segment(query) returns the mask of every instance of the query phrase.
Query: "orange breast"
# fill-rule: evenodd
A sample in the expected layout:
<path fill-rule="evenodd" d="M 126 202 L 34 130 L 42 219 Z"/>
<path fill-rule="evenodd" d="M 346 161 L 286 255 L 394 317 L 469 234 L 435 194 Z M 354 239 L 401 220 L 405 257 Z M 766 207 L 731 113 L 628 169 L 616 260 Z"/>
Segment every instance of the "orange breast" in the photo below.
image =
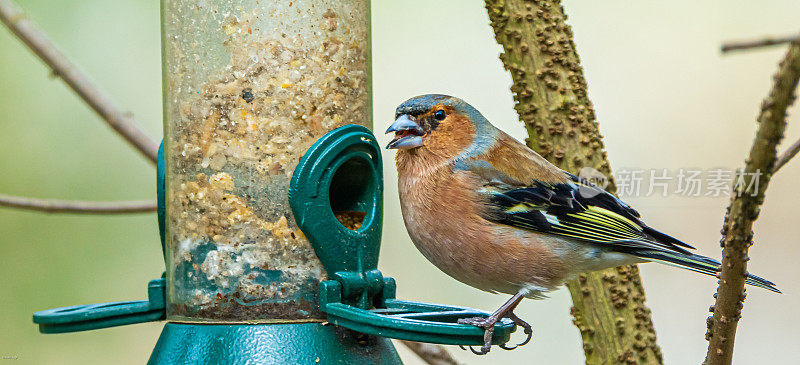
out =
<path fill-rule="evenodd" d="M 423 255 L 440 269 L 457 280 L 486 291 L 514 294 L 522 288 L 533 287 L 549 290 L 563 283 L 569 273 L 556 249 L 561 243 L 558 238 L 542 236 L 510 227 L 492 223 L 481 218 L 479 208 L 484 203 L 477 191 L 478 185 L 469 172 L 461 171 L 453 173 L 451 165 L 431 166 L 403 166 L 399 166 L 399 193 L 405 223 L 413 242 Z"/>

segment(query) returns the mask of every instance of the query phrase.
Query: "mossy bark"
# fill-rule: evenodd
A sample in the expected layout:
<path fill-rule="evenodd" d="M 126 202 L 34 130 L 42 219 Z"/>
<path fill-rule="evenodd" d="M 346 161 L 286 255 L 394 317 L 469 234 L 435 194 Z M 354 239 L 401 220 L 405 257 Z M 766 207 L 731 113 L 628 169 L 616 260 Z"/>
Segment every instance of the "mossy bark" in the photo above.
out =
<path fill-rule="evenodd" d="M 725 218 L 722 230 L 722 266 L 715 304 L 711 309 L 713 316 L 709 319 L 707 337 L 709 344 L 705 365 L 731 364 L 736 330 L 745 298 L 745 278 L 747 271 L 748 252 L 753 240 L 753 225 L 758 216 L 765 197 L 765 191 L 774 171 L 773 168 L 777 159 L 777 147 L 783 136 L 786 125 L 787 108 L 797 99 L 795 93 L 800 77 L 800 44 L 792 44 L 775 77 L 772 89 L 762 104 L 761 112 L 758 118 L 759 128 L 742 172 L 737 177 L 737 181 Z"/>
<path fill-rule="evenodd" d="M 587 96 L 587 86 L 573 40 L 571 28 L 565 23 L 566 15 L 558 0 L 485 0 L 487 11 L 498 42 L 503 46 L 504 52 L 500 57 L 505 67 L 512 74 L 515 108 L 529 135 L 527 145 L 564 170 L 577 174 L 584 166 L 596 169 L 608 178 L 610 182 L 606 189 L 612 193 L 616 191 L 592 105 Z M 587 364 L 660 364 L 662 360 L 649 310 L 644 304 L 645 298 L 637 266 L 633 265 L 585 274 L 567 284 L 573 300 L 572 315 L 581 334 Z"/>

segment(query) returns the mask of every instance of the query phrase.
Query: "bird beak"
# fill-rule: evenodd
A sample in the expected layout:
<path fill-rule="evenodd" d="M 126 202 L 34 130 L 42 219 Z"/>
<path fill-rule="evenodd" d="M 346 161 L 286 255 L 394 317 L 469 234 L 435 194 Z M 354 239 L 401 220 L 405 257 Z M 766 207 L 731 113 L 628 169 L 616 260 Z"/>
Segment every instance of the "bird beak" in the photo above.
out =
<path fill-rule="evenodd" d="M 392 125 L 390 125 L 386 132 L 387 134 L 393 132 L 395 133 L 395 137 L 386 147 L 386 149 L 409 149 L 419 147 L 423 145 L 425 132 L 416 121 L 414 117 L 407 114 L 403 114 L 398 117 Z"/>

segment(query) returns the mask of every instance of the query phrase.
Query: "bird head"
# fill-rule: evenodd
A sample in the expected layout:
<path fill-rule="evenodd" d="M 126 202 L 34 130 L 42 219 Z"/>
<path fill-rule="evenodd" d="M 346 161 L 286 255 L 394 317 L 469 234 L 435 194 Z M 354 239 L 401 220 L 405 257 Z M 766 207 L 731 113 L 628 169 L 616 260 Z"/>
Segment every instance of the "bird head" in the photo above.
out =
<path fill-rule="evenodd" d="M 396 109 L 395 120 L 387 129 L 386 133 L 395 133 L 395 137 L 385 148 L 390 149 L 397 149 L 403 152 L 429 151 L 437 155 L 452 157 L 463 151 L 482 135 L 493 134 L 495 128 L 473 107 L 459 98 L 437 94 L 430 94 L 414 97 L 404 102 Z"/>

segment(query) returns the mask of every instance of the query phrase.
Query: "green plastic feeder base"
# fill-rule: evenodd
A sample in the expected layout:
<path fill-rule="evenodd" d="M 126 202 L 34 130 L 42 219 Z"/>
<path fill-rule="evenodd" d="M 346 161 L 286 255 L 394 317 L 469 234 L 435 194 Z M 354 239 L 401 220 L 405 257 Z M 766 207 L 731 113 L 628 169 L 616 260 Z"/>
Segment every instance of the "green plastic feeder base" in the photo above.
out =
<path fill-rule="evenodd" d="M 342 327 L 317 323 L 249 325 L 245 324 L 231 325 L 166 323 L 149 360 L 148 364 L 403 364 L 390 340 L 382 337 L 365 335 Z"/>

